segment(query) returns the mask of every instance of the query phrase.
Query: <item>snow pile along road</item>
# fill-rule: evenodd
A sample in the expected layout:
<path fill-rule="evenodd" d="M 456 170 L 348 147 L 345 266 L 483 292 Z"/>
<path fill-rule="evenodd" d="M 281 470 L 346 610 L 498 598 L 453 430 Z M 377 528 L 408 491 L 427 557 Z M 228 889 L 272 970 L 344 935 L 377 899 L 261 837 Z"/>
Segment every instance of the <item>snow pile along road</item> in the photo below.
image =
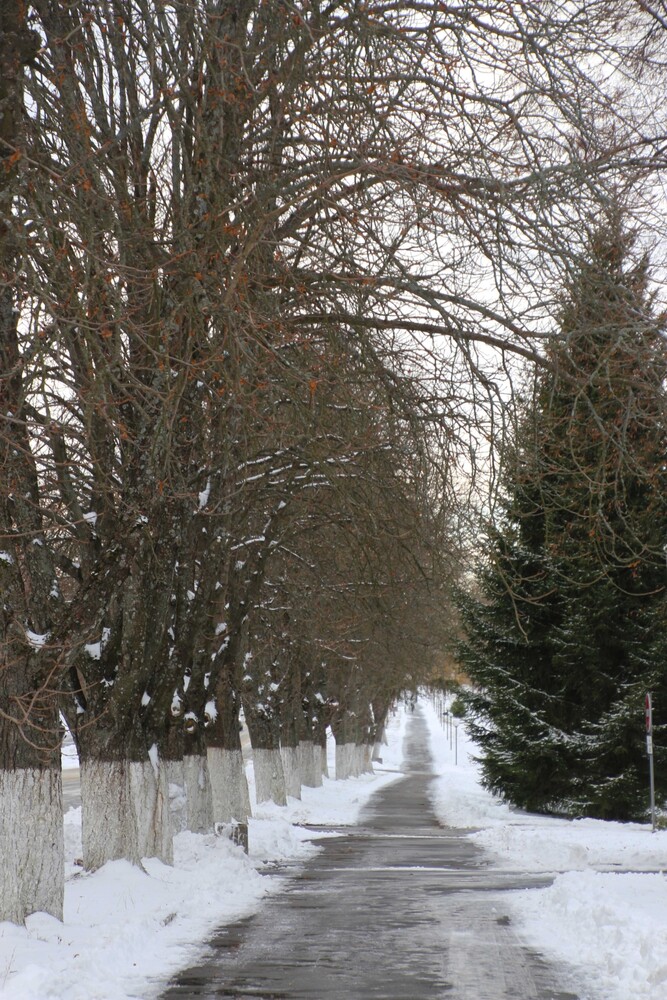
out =
<path fill-rule="evenodd" d="M 667 869 L 667 831 L 652 833 L 649 826 L 586 820 L 571 821 L 525 813 L 511 808 L 489 794 L 479 785 L 479 769 L 473 759 L 476 749 L 465 734 L 463 725 L 458 727 L 458 765 L 454 766 L 454 752 L 430 702 L 422 702 L 431 733 L 431 747 L 439 776 L 433 786 L 434 807 L 440 820 L 450 826 L 477 828 L 470 838 L 491 854 L 497 867 L 556 873 L 551 887 L 519 891 L 505 899 L 526 941 L 549 958 L 576 966 L 579 980 L 599 1000 L 660 1000 L 667 997 L 667 880 L 662 868 Z"/>

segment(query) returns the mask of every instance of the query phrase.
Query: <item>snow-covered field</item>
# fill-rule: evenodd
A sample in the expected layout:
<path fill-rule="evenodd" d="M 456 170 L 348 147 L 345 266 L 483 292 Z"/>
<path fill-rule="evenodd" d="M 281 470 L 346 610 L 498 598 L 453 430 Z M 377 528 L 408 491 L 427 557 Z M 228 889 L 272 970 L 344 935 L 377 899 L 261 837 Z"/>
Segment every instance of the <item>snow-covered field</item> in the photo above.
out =
<path fill-rule="evenodd" d="M 254 816 L 249 825 L 250 856 L 223 837 L 179 833 L 174 840 L 174 867 L 169 867 L 154 859 L 144 859 L 143 870 L 122 861 L 109 863 L 91 875 L 72 863 L 81 856 L 81 809 L 71 809 L 65 816 L 66 881 L 64 923 L 42 913 L 30 916 L 24 928 L 0 922 L 0 998 L 11 1000 L 144 1000 L 157 996 L 174 972 L 195 962 L 203 944 L 219 926 L 250 915 L 260 907 L 264 896 L 280 890 L 285 876 L 276 872 L 276 866 L 299 862 L 319 849 L 309 842 L 318 835 L 298 824 L 353 825 L 362 807 L 379 787 L 399 777 L 406 717 L 401 710 L 389 721 L 382 765 L 375 765 L 377 774 L 337 782 L 325 779 L 322 789 L 303 789 L 302 801 L 291 799 L 287 807 L 279 808 L 271 804 L 255 805 L 252 762 L 247 765 Z M 67 769 L 78 766 L 73 750 L 65 748 L 63 764 Z M 333 744 L 330 765 L 333 774 Z"/>
<path fill-rule="evenodd" d="M 318 849 L 309 842 L 316 835 L 299 824 L 352 825 L 362 807 L 379 787 L 397 777 L 407 716 L 401 711 L 390 722 L 383 763 L 376 775 L 339 782 L 325 780 L 322 789 L 304 789 L 302 801 L 292 800 L 286 808 L 262 804 L 251 821 L 249 857 L 224 838 L 183 833 L 176 836 L 174 868 L 146 859 L 142 869 L 118 861 L 93 874 L 86 874 L 72 863 L 80 854 L 80 810 L 70 810 L 66 817 L 67 879 L 64 923 L 39 913 L 29 918 L 25 928 L 0 923 L 0 997 L 15 1000 L 141 1000 L 156 996 L 172 974 L 196 960 L 202 944 L 218 926 L 256 912 L 266 895 L 280 890 L 285 876 L 275 866 L 300 862 Z M 434 807 L 444 823 L 478 829 L 470 835 L 500 868 L 556 873 L 553 886 L 508 894 L 514 921 L 528 942 L 548 957 L 577 966 L 582 987 L 599 1000 L 660 1000 L 667 997 L 667 883 L 661 869 L 667 866 L 667 832 L 652 834 L 647 827 L 582 820 L 573 822 L 536 816 L 509 809 L 479 787 L 472 746 L 458 728 L 458 765 L 454 766 L 454 753 L 430 703 L 423 700 L 438 777 L 433 786 Z M 253 779 L 251 763 L 248 770 L 252 795 Z"/>
<path fill-rule="evenodd" d="M 438 817 L 447 825 L 480 828 L 470 837 L 491 854 L 497 867 L 557 874 L 551 887 L 517 892 L 504 899 L 525 939 L 545 956 L 577 967 L 578 978 L 591 997 L 607 1000 L 664 1000 L 667 996 L 667 877 L 667 831 L 651 832 L 650 826 L 583 820 L 570 821 L 533 815 L 509 808 L 479 787 L 477 766 L 471 758 L 476 751 L 460 726 L 458 733 L 458 766 L 454 766 L 454 753 L 430 703 L 423 704 L 431 729 L 431 746 L 439 776 L 433 787 L 433 801 Z"/>

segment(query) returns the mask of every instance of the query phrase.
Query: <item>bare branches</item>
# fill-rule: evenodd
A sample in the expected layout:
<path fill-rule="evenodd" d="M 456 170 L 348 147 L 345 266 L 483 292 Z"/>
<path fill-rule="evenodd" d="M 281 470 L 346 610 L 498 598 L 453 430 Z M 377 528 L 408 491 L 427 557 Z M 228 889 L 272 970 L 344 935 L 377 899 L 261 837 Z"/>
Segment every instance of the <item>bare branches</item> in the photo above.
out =
<path fill-rule="evenodd" d="M 2 383 L 13 388 L 16 405 L 0 429 L 6 448 L 32 462 L 30 501 L 62 600 L 53 623 L 63 665 L 75 664 L 91 692 L 91 712 L 133 716 L 138 689 L 172 693 L 184 670 L 212 655 L 227 588 L 239 593 L 239 635 L 253 595 L 276 558 L 317 567 L 313 552 L 332 524 L 347 538 L 357 517 L 373 536 L 371 508 L 385 496 L 399 497 L 422 523 L 429 523 L 427 499 L 454 506 L 466 487 L 493 477 L 492 438 L 503 422 L 519 364 L 542 364 L 558 300 L 554 291 L 572 268 L 584 233 L 630 165 L 638 185 L 664 167 L 663 113 L 624 59 L 646 25 L 633 2 L 435 4 L 426 2 L 355 4 L 172 3 L 37 0 L 29 9 L 40 49 L 25 67 L 20 141 L 1 133 L 12 167 L 4 194 L 15 273 L 5 281 L 22 313 Z M 144 741 L 164 722 L 161 695 L 144 707 L 132 737 Z M 114 634 L 97 661 L 80 652 L 106 628 Z M 401 525 L 392 552 L 402 572 L 412 533 Z M 252 537 L 246 570 L 235 576 L 240 549 Z M 359 541 L 378 578 L 379 554 Z M 632 16 L 632 39 L 623 43 L 622 16 Z"/>

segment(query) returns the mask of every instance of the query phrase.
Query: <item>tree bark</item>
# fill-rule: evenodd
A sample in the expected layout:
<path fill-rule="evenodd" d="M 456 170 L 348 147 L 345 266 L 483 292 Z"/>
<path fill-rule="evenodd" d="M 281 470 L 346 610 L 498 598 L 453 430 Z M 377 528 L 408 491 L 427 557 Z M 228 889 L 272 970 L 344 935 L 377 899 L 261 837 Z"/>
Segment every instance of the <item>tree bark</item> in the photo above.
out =
<path fill-rule="evenodd" d="M 64 882 L 64 836 L 62 816 L 62 790 L 60 769 L 53 761 L 52 766 L 21 766 L 0 768 L 0 856 L 3 860 L 0 870 L 0 919 L 20 924 L 33 912 L 44 911 L 61 920 L 63 916 Z M 15 749 L 23 750 L 21 737 L 15 723 L 3 724 L 3 762 L 6 758 L 8 739 L 15 743 Z"/>
<path fill-rule="evenodd" d="M 246 698 L 244 702 L 244 713 L 250 736 L 253 754 L 256 795 L 257 803 L 272 801 L 278 805 L 286 805 L 286 796 L 285 777 L 280 747 L 278 721 L 276 717 L 255 711 L 252 704 L 252 698 Z"/>
<path fill-rule="evenodd" d="M 247 840 L 247 825 L 251 810 L 247 781 L 240 737 L 240 723 L 239 719 L 240 703 L 238 692 L 235 648 L 228 648 L 224 662 L 216 683 L 215 696 L 215 719 L 211 720 L 206 731 L 207 755 L 212 794 L 214 825 L 236 823 L 241 827 L 241 839 Z"/>

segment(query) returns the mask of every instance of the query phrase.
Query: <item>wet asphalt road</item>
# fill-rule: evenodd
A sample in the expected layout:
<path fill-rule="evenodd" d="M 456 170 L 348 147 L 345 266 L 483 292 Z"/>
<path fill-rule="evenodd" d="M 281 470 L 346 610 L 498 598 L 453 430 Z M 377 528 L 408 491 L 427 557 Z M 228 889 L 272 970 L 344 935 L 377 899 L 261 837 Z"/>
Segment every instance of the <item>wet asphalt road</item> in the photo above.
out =
<path fill-rule="evenodd" d="M 432 772 L 425 723 L 418 711 L 410 720 L 407 738 L 406 777 L 376 794 L 352 833 L 323 841 L 323 851 L 287 880 L 286 890 L 268 900 L 259 915 L 221 930 L 200 964 L 181 973 L 163 995 L 163 1000 L 198 998 L 234 998 L 240 1000 L 434 1000 L 585 1000 L 564 987 L 561 976 L 537 955 L 527 950 L 515 935 L 503 901 L 511 890 L 547 883 L 549 879 L 489 869 L 482 854 L 458 830 L 440 827 L 427 797 Z"/>

